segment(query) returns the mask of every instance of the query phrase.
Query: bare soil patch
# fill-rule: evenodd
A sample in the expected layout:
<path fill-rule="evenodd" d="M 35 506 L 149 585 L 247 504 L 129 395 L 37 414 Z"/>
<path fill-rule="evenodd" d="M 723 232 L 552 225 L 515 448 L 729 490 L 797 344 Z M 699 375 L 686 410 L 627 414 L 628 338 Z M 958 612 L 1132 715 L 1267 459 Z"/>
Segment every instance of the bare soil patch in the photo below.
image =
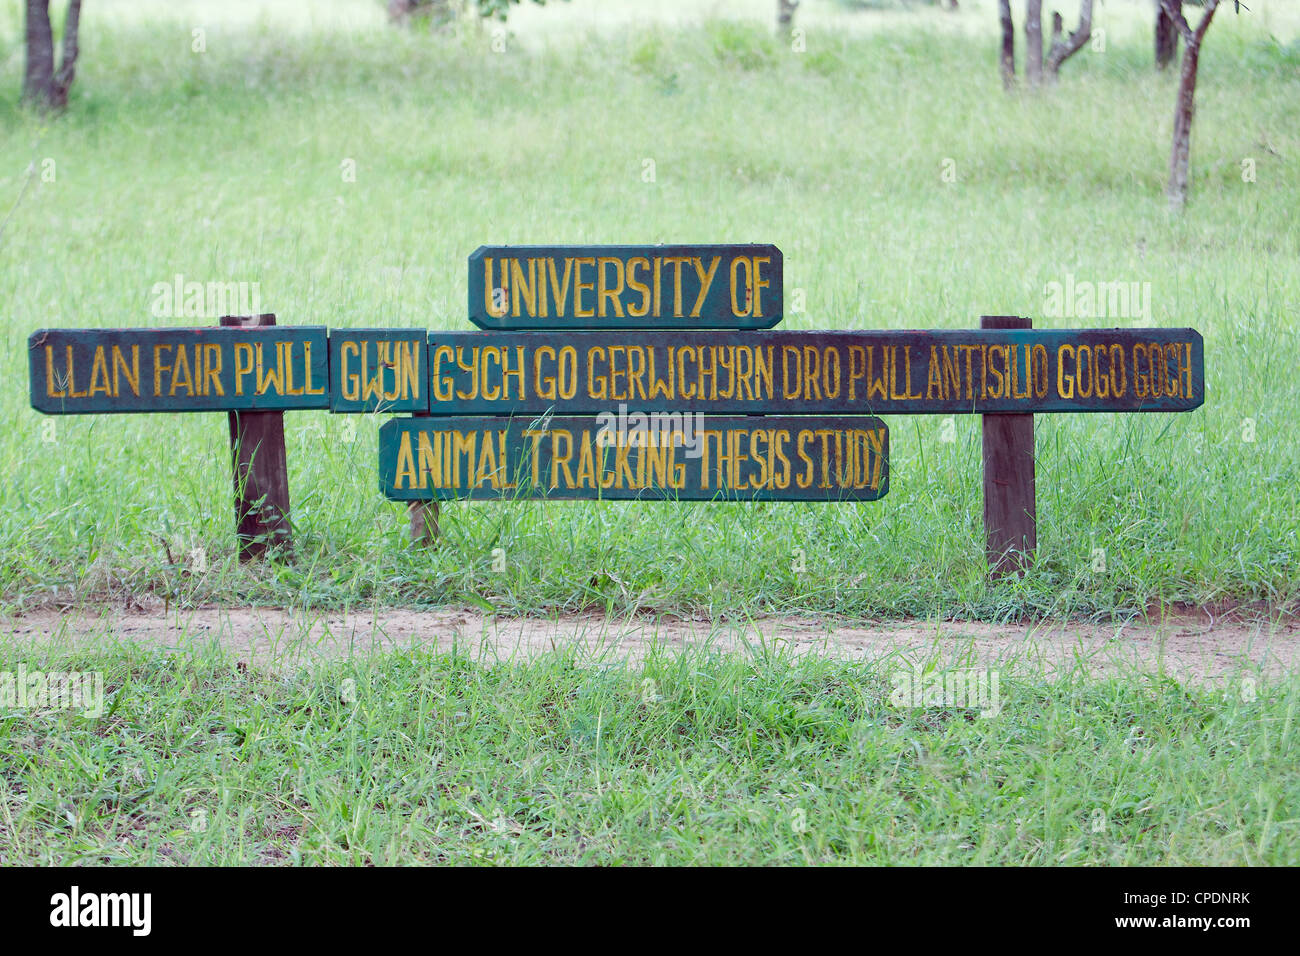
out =
<path fill-rule="evenodd" d="M 937 656 L 946 663 L 1032 669 L 1051 676 L 1078 670 L 1097 677 L 1133 672 L 1164 673 L 1181 680 L 1221 680 L 1242 674 L 1275 677 L 1293 673 L 1300 662 L 1300 622 L 1224 620 L 1205 610 L 1182 610 L 1163 619 L 1119 625 L 1069 622 L 1006 624 L 919 620 L 876 623 L 824 618 L 770 616 L 743 623 L 700 619 L 609 618 L 591 614 L 550 617 L 505 618 L 464 610 L 375 608 L 344 613 L 255 608 L 163 609 L 103 605 L 64 611 L 41 610 L 0 618 L 0 634 L 13 649 L 88 648 L 128 644 L 173 651 L 204 650 L 215 644 L 240 661 L 279 668 L 294 667 L 321 660 L 414 648 L 457 652 L 492 662 L 572 649 L 584 660 L 640 658 L 653 648 L 709 647 L 727 653 L 816 653 L 851 659 L 895 658 L 908 663 Z"/>

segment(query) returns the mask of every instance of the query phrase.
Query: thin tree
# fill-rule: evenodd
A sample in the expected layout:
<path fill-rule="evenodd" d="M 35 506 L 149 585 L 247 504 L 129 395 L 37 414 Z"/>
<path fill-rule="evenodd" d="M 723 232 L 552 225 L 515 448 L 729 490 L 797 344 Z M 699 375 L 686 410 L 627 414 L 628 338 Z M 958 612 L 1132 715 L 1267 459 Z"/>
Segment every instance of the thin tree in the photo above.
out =
<path fill-rule="evenodd" d="M 1000 66 L 1004 87 L 1007 91 L 1015 86 L 1015 71 L 1014 52 L 1015 32 L 1010 7 L 1010 0 L 998 0 L 998 9 L 1002 36 L 1000 62 Z"/>
<path fill-rule="evenodd" d="M 1024 27 L 1026 46 L 1025 73 L 1026 79 L 1031 86 L 1039 86 L 1042 81 L 1042 29 L 1041 22 L 1042 0 L 1027 0 Z"/>
<path fill-rule="evenodd" d="M 1179 34 L 1173 18 L 1166 10 L 1162 0 L 1155 0 L 1156 14 L 1154 37 L 1155 62 L 1157 69 L 1164 70 L 1171 64 L 1177 53 Z M 1181 15 L 1183 0 L 1173 0 L 1172 8 Z"/>
<path fill-rule="evenodd" d="M 1063 28 L 1063 19 L 1060 13 L 1053 12 L 1052 34 L 1046 63 L 1048 80 L 1054 82 L 1058 79 L 1061 64 L 1080 50 L 1090 38 L 1093 9 L 1093 0 L 1081 0 L 1078 27 L 1065 38 Z"/>
<path fill-rule="evenodd" d="M 1045 82 L 1055 82 L 1059 77 L 1061 65 L 1081 49 L 1090 40 L 1094 0 L 1080 0 L 1079 20 L 1077 28 L 1066 37 L 1063 18 L 1059 12 L 1053 12 L 1050 42 L 1045 59 L 1042 25 L 1043 0 L 1027 0 L 1024 28 L 1026 46 L 1025 65 L 1025 79 L 1031 87 L 1041 86 Z M 1014 28 L 1008 0 L 999 0 L 998 9 L 1002 33 L 1001 70 L 1005 87 L 1010 88 L 1014 85 Z"/>
<path fill-rule="evenodd" d="M 49 12 L 49 0 L 26 0 L 25 45 L 26 58 L 22 97 L 23 103 L 43 111 L 57 111 L 66 107 L 70 88 L 75 77 L 75 66 L 79 54 L 78 37 L 81 0 L 71 0 L 66 11 L 62 41 L 62 50 L 57 69 L 55 65 L 54 42 Z"/>
<path fill-rule="evenodd" d="M 793 28 L 793 20 L 795 11 L 799 5 L 799 0 L 777 0 L 777 10 L 776 25 L 778 35 L 787 39 L 791 37 Z"/>
<path fill-rule="evenodd" d="M 1212 20 L 1220 4 L 1220 0 L 1204 0 L 1203 13 L 1199 24 L 1193 29 L 1183 14 L 1181 0 L 1161 0 L 1162 8 L 1171 19 L 1184 42 L 1175 112 L 1169 179 L 1166 192 L 1171 208 L 1180 212 L 1186 205 L 1189 189 L 1190 134 L 1194 115 L 1194 101 L 1201 45 Z"/>

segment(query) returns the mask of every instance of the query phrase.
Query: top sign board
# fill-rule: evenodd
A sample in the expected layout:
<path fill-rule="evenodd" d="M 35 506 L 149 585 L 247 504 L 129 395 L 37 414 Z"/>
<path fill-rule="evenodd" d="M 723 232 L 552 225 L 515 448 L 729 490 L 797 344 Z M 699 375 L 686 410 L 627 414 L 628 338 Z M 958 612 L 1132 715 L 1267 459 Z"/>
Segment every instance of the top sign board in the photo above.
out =
<path fill-rule="evenodd" d="M 759 329 L 772 327 L 781 320 L 783 307 L 782 254 L 774 245 L 481 246 L 469 258 L 469 317 L 478 327 L 489 330 L 626 329 Z"/>

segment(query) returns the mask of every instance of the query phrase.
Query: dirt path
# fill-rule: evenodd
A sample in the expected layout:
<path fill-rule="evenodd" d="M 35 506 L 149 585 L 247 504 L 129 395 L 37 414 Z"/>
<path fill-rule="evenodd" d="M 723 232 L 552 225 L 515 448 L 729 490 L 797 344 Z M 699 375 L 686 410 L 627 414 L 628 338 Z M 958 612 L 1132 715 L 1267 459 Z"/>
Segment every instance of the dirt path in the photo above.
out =
<path fill-rule="evenodd" d="M 282 668 L 327 658 L 416 646 L 448 650 L 455 644 L 465 653 L 497 660 L 576 647 L 587 660 L 607 655 L 639 657 L 656 644 L 670 649 L 702 644 L 750 654 L 764 645 L 797 653 L 823 653 L 857 660 L 895 655 L 906 661 L 940 656 L 947 664 L 995 664 L 1012 670 L 1023 665 L 1052 675 L 1080 667 L 1097 677 L 1129 670 L 1164 671 L 1178 678 L 1219 680 L 1242 673 L 1272 677 L 1295 673 L 1300 662 L 1300 623 L 1214 622 L 1205 611 L 1168 618 L 1162 622 L 1121 625 L 1062 623 L 991 625 L 982 623 L 905 621 L 879 624 L 807 618 L 766 617 L 742 625 L 716 621 L 672 619 L 614 619 L 586 614 L 553 618 L 499 618 L 467 611 L 379 609 L 349 613 L 307 613 L 274 609 L 226 608 L 121 610 L 102 607 L 63 612 L 44 610 L 0 619 L 0 641 L 11 641 L 11 649 L 102 646 L 119 642 L 173 650 L 201 649 L 215 642 L 239 659 Z"/>

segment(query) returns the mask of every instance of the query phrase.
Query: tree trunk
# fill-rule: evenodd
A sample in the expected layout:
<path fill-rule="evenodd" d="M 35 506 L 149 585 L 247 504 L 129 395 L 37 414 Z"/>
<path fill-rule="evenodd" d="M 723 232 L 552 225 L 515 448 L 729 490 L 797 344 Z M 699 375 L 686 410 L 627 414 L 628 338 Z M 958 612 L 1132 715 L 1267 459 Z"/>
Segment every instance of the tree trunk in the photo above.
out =
<path fill-rule="evenodd" d="M 1043 53 L 1041 16 L 1042 0 L 1027 0 L 1025 23 L 1024 27 L 1026 42 L 1025 76 L 1030 86 L 1039 86 L 1042 80 L 1042 61 Z"/>
<path fill-rule="evenodd" d="M 48 8 L 48 0 L 27 0 L 25 29 L 26 61 L 22 98 L 24 103 L 43 109 L 49 105 L 54 83 L 54 63 L 53 40 Z"/>
<path fill-rule="evenodd" d="M 1014 47 L 1014 28 L 1010 8 L 1010 0 L 998 0 L 998 9 L 1002 35 L 1000 65 L 1004 88 L 1009 90 L 1014 88 L 1015 82 Z"/>
<path fill-rule="evenodd" d="M 1190 142 L 1191 127 L 1194 116 L 1194 99 L 1199 57 L 1199 43 L 1187 45 L 1183 53 L 1178 94 L 1176 104 L 1167 196 L 1172 208 L 1180 211 L 1186 204 L 1189 190 Z"/>
<path fill-rule="evenodd" d="M 61 110 L 66 107 L 70 88 L 75 77 L 75 67 L 79 52 L 79 20 L 82 0 L 71 0 L 66 15 L 60 66 L 54 80 L 51 102 L 52 108 Z"/>
<path fill-rule="evenodd" d="M 75 77 L 75 67 L 79 52 L 79 22 L 82 0 L 71 0 L 66 13 L 61 60 L 56 73 L 55 69 L 53 37 L 49 14 L 49 0 L 27 0 L 25 36 L 26 48 L 26 62 L 22 98 L 24 103 L 44 111 L 60 110 L 66 107 L 70 88 Z"/>
<path fill-rule="evenodd" d="M 1155 45 L 1155 62 L 1158 69 L 1165 70 L 1175 58 L 1178 45 L 1178 32 L 1174 19 L 1166 10 L 1160 0 L 1156 0 Z M 1182 0 L 1171 0 L 1171 5 L 1181 14 Z"/>
<path fill-rule="evenodd" d="M 1081 0 L 1078 26 L 1066 39 L 1063 34 L 1063 22 L 1060 13 L 1053 13 L 1053 21 L 1051 43 L 1047 58 L 1047 70 L 1049 79 L 1054 82 L 1058 77 L 1061 64 L 1080 50 L 1091 37 L 1091 23 L 1093 11 L 1093 0 Z"/>
<path fill-rule="evenodd" d="M 1202 19 L 1193 33 L 1179 10 L 1174 17 L 1175 24 L 1184 41 L 1179 87 L 1176 104 L 1167 197 L 1173 210 L 1180 211 L 1186 206 L 1190 182 L 1190 138 L 1194 112 L 1194 100 L 1201 44 L 1221 0 L 1206 0 Z"/>
<path fill-rule="evenodd" d="M 793 19 L 795 11 L 799 4 L 799 0 L 777 0 L 777 31 L 779 35 L 786 38 L 790 37 L 793 26 Z"/>

